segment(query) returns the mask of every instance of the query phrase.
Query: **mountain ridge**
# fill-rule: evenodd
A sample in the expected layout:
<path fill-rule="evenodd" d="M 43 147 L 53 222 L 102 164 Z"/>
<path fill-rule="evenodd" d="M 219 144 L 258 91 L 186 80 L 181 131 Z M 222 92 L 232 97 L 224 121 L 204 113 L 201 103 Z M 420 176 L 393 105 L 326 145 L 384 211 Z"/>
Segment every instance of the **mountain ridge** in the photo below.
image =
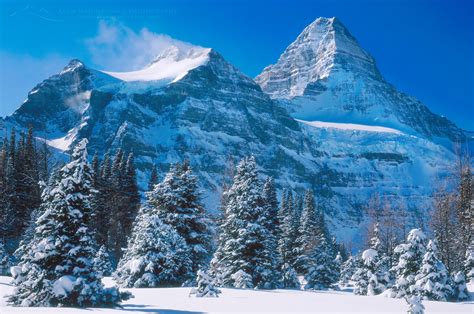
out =
<path fill-rule="evenodd" d="M 189 70 L 177 80 L 159 81 L 124 81 L 97 70 L 91 69 L 79 60 L 72 60 L 62 71 L 39 84 L 28 94 L 28 98 L 16 112 L 0 121 L 4 128 L 22 130 L 32 125 L 38 137 L 44 138 L 48 144 L 67 153 L 82 137 L 89 140 L 89 150 L 100 155 L 122 148 L 135 154 L 139 185 L 144 191 L 153 163 L 162 174 L 167 171 L 171 163 L 188 159 L 199 177 L 205 205 L 211 211 L 217 211 L 223 183 L 228 179 L 225 174 L 231 160 L 234 164 L 244 156 L 255 155 L 263 176 L 272 175 L 279 190 L 287 187 L 300 192 L 312 188 L 318 199 L 318 204 L 325 212 L 340 241 L 361 241 L 360 234 L 365 222 L 363 208 L 372 194 L 376 192 L 389 196 L 394 203 L 403 202 L 413 217 L 418 210 L 424 212 L 429 208 L 434 181 L 438 175 L 446 174 L 455 155 L 447 149 L 422 136 L 417 136 L 383 124 L 378 128 L 366 128 L 367 122 L 355 126 L 348 123 L 341 125 L 316 123 L 290 115 L 294 99 L 273 99 L 251 78 L 244 74 L 212 48 L 207 53 L 209 60 Z M 175 58 L 172 52 L 168 57 Z"/>

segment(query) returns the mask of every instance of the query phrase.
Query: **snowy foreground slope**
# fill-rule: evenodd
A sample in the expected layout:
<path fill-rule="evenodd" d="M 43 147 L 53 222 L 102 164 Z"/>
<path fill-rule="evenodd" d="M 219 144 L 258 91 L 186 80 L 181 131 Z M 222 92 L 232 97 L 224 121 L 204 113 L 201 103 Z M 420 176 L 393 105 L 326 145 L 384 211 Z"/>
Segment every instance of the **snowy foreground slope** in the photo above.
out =
<path fill-rule="evenodd" d="M 221 298 L 189 298 L 190 288 L 129 289 L 136 297 L 122 304 L 124 309 L 90 309 L 54 308 L 36 308 L 6 307 L 3 296 L 9 294 L 14 288 L 9 284 L 11 277 L 0 277 L 0 314 L 19 313 L 88 313 L 92 311 L 103 313 L 155 313 L 168 314 L 227 313 L 232 312 L 237 313 L 241 312 L 250 313 L 260 312 L 275 313 L 315 313 L 334 312 L 382 313 L 406 313 L 407 306 L 404 300 L 387 298 L 382 296 L 371 297 L 367 296 L 356 296 L 349 292 L 319 291 L 263 290 L 222 289 Z M 426 313 L 472 313 L 474 309 L 473 302 L 456 303 L 425 301 Z M 108 285 L 113 284 L 109 277 L 103 281 Z"/>

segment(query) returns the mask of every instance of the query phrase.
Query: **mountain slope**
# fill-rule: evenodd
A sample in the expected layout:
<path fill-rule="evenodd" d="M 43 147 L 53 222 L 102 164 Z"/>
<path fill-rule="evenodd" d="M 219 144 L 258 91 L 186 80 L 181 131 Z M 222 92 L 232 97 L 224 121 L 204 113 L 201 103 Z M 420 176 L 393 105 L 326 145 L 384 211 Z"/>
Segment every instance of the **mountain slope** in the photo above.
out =
<path fill-rule="evenodd" d="M 255 78 L 264 91 L 275 99 L 280 99 L 294 117 L 303 120 L 316 120 L 359 123 L 373 125 L 381 125 L 396 128 L 408 133 L 420 135 L 431 139 L 444 138 L 450 141 L 467 141 L 467 135 L 449 120 L 433 113 L 417 99 L 400 92 L 393 86 L 385 81 L 379 71 L 373 58 L 359 46 L 357 41 L 337 18 L 318 18 L 306 28 L 283 53 L 275 64 L 267 67 Z"/>
<path fill-rule="evenodd" d="M 62 72 L 43 81 L 30 92 L 27 99 L 14 114 L 0 121 L 0 126 L 22 130 L 32 124 L 37 135 L 45 138 L 50 145 L 66 152 L 80 139 L 88 138 L 91 155 L 96 152 L 100 155 L 121 147 L 135 154 L 140 185 L 144 189 L 153 163 L 157 165 L 163 175 L 171 163 L 188 158 L 199 176 L 204 202 L 209 210 L 215 211 L 218 206 L 222 183 L 229 179 L 225 174 L 230 163 L 250 154 L 255 155 L 263 175 L 273 175 L 279 188 L 290 187 L 298 191 L 309 188 L 314 190 L 318 200 L 318 206 L 324 209 L 340 240 L 360 242 L 364 219 L 363 209 L 369 197 L 375 192 L 389 194 L 392 202 L 403 202 L 413 217 L 417 211 L 426 211 L 429 207 L 433 180 L 440 174 L 445 173 L 453 156 L 450 151 L 424 138 L 400 131 L 387 132 L 388 127 L 382 128 L 294 120 L 284 108 L 261 90 L 260 86 L 229 63 L 217 51 L 198 47 L 192 53 L 172 46 L 145 69 L 130 73 L 103 72 L 91 69 L 78 60 L 73 60 Z"/>

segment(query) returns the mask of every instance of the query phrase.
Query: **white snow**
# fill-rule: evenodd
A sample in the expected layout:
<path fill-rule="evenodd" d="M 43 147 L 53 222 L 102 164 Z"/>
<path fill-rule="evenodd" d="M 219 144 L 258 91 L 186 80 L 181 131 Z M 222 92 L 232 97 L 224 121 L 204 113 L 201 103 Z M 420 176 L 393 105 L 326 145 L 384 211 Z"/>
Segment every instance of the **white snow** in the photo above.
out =
<path fill-rule="evenodd" d="M 372 249 L 368 249 L 364 251 L 363 250 L 362 257 L 363 260 L 368 262 L 372 261 L 376 258 L 378 254 L 376 250 Z"/>
<path fill-rule="evenodd" d="M 66 295 L 73 289 L 76 278 L 72 276 L 63 276 L 53 283 L 53 293 L 57 296 L 64 296 Z"/>
<path fill-rule="evenodd" d="M 101 71 L 109 75 L 124 81 L 161 81 L 165 84 L 178 81 L 182 78 L 191 70 L 208 62 L 210 49 L 206 48 L 196 47 L 191 48 L 187 51 L 183 51 L 175 46 L 172 46 L 166 50 L 146 68 L 140 70 L 129 72 L 115 72 Z"/>
<path fill-rule="evenodd" d="M 348 123 L 322 122 L 324 121 L 308 121 L 296 119 L 296 121 L 313 127 L 320 128 L 332 128 L 344 130 L 364 131 L 371 132 L 377 132 L 397 134 L 404 134 L 400 131 L 392 128 L 387 127 L 367 125 Z"/>
<path fill-rule="evenodd" d="M 217 298 L 189 298 L 190 288 L 126 289 L 133 293 L 135 297 L 123 303 L 123 309 L 82 309 L 60 308 L 39 308 L 7 307 L 3 296 L 10 294 L 14 288 L 9 284 L 11 277 L 0 277 L 0 314 L 18 313 L 71 314 L 91 312 L 110 313 L 159 313 L 163 314 L 178 313 L 182 314 L 211 313 L 302 313 L 311 313 L 338 312 L 347 313 L 351 312 L 366 313 L 406 313 L 408 306 L 403 299 L 393 299 L 382 296 L 356 296 L 348 291 L 313 291 L 275 290 L 222 289 L 222 294 Z M 459 303 L 445 302 L 423 301 L 427 313 L 472 313 L 472 303 L 467 302 Z M 114 282 L 109 278 L 104 278 L 105 286 L 111 286 Z"/>
<path fill-rule="evenodd" d="M 69 148 L 74 139 L 74 137 L 69 134 L 65 136 L 55 139 L 50 140 L 46 140 L 47 144 L 61 151 L 67 151 Z"/>

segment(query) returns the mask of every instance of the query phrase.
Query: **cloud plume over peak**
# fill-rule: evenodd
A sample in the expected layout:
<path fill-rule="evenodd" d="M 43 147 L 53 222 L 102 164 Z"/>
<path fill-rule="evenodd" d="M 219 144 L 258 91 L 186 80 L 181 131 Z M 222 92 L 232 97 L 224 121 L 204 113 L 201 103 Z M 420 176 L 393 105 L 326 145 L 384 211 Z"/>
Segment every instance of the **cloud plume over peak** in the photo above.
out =
<path fill-rule="evenodd" d="M 93 37 L 85 40 L 86 47 L 91 55 L 91 60 L 98 66 L 104 69 L 114 71 L 128 71 L 141 69 L 148 64 L 157 56 L 170 46 L 176 46 L 181 49 L 186 49 L 194 46 L 191 44 L 174 39 L 167 35 L 154 33 L 146 28 L 144 28 L 137 32 L 122 24 L 114 22 L 100 21 L 97 34 Z"/>

